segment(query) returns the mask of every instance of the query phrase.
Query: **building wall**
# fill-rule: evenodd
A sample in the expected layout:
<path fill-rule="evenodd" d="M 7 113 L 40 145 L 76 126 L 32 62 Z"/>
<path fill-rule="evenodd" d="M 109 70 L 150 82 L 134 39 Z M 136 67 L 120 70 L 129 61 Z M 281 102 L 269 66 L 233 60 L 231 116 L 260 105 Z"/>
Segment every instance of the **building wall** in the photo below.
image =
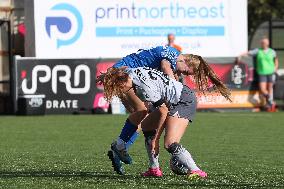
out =
<path fill-rule="evenodd" d="M 18 32 L 18 25 L 24 23 L 24 8 L 25 0 L 0 0 L 0 20 L 10 21 L 11 27 L 10 27 L 12 35 L 11 36 L 12 42 L 11 46 L 13 55 L 19 55 L 24 56 L 24 36 Z M 10 112 L 12 105 L 10 95 L 10 82 L 9 84 L 10 79 L 9 68 L 12 63 L 13 62 L 9 62 L 9 45 L 8 35 L 9 37 L 8 30 L 8 25 L 9 24 L 5 23 L 0 25 L 0 113 L 6 113 Z"/>
<path fill-rule="evenodd" d="M 14 55 L 19 55 L 24 56 L 24 36 L 18 32 L 18 25 L 24 23 L 24 6 L 25 0 L 1 0 L 0 3 L 0 19 L 10 20 L 11 22 L 12 40 L 12 50 Z M 9 80 L 9 72 L 8 41 L 8 28 L 7 24 L 2 24 L 0 28 L 0 81 L 7 80 L 5 81 Z M 9 93 L 9 84 L 0 84 L 0 93 Z"/>
<path fill-rule="evenodd" d="M 8 50 L 8 25 L 9 24 L 1 22 L 3 23 L 0 26 L 0 80 L 1 82 L 9 79 L 9 71 L 8 67 L 9 63 Z M 9 0 L 1 0 L 0 3 L 0 19 L 3 20 L 9 20 L 10 18 L 10 14 L 12 9 L 11 6 L 11 1 Z M 0 94 L 3 93 L 8 93 L 9 89 L 9 84 L 5 83 L 0 83 Z"/>

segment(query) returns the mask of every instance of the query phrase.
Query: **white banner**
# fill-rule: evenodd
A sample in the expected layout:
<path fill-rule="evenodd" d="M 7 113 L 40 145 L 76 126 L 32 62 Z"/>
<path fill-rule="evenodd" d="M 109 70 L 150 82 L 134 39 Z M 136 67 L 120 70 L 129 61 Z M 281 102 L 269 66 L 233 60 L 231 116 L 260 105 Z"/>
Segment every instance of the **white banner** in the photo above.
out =
<path fill-rule="evenodd" d="M 193 53 L 208 57 L 220 57 L 237 56 L 242 52 L 247 50 L 247 0 L 138 0 L 73 0 L 50 0 L 46 1 L 40 0 L 34 0 L 35 38 L 36 57 L 45 58 L 109 58 L 122 57 L 139 49 L 147 48 L 159 45 L 165 45 L 167 42 L 167 34 L 172 33 L 176 35 L 176 44 L 180 45 L 183 49 L 183 53 Z"/>

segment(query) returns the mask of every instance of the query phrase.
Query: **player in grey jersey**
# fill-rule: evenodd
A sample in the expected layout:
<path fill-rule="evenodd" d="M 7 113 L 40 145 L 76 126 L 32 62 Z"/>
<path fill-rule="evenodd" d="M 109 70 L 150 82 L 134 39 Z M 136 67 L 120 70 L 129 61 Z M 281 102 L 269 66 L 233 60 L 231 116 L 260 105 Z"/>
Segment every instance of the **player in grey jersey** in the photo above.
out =
<path fill-rule="evenodd" d="M 177 103 L 181 94 L 181 91 L 183 87 L 182 83 L 179 82 L 173 79 L 170 79 L 167 75 L 160 71 L 145 67 L 143 68 L 139 67 L 141 68 L 131 69 L 126 69 L 126 73 L 128 73 L 130 78 L 131 78 L 135 87 L 136 93 L 137 96 L 143 101 L 153 102 L 154 103 L 162 99 L 170 103 Z"/>
<path fill-rule="evenodd" d="M 196 165 L 189 152 L 183 147 L 179 143 L 184 133 L 189 122 L 192 122 L 196 111 L 196 98 L 194 92 L 186 86 L 156 70 L 148 68 L 134 68 L 130 69 L 122 68 L 110 68 L 105 75 L 103 85 L 104 83 L 105 97 L 109 102 L 113 96 L 123 97 L 129 90 L 134 89 L 136 95 L 143 101 L 151 102 L 157 110 L 161 108 L 168 108 L 169 112 L 166 116 L 166 120 L 164 124 L 165 132 L 165 136 L 164 145 L 167 150 L 172 156 L 171 160 L 172 170 L 176 173 L 187 174 L 191 177 L 205 177 L 208 175 L 204 172 Z M 159 140 L 163 127 L 153 128 L 148 126 L 147 122 L 153 117 L 159 116 L 160 111 L 153 111 L 143 121 L 141 125 L 145 138 L 145 147 L 146 147 L 149 159 L 149 170 L 142 174 L 145 176 L 162 176 L 162 172 L 159 167 L 158 157 L 159 151 L 156 141 Z M 196 81 L 198 88 L 204 91 L 206 85 L 208 88 L 208 79 L 210 79 L 214 85 L 224 97 L 230 99 L 230 93 L 226 87 L 207 64 L 203 62 L 195 66 L 199 68 L 201 65 L 203 71 L 207 71 L 207 73 L 199 74 L 201 78 L 197 78 Z"/>

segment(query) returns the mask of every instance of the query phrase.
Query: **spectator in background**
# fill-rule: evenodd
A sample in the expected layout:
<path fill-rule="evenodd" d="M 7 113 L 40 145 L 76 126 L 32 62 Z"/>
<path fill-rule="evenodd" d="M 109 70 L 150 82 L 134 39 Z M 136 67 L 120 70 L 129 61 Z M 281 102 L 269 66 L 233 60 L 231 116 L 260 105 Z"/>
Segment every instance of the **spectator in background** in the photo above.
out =
<path fill-rule="evenodd" d="M 169 34 L 168 35 L 168 44 L 167 45 L 172 47 L 176 49 L 180 52 L 182 52 L 182 47 L 174 43 L 175 39 L 175 35 L 171 33 Z"/>
<path fill-rule="evenodd" d="M 265 99 L 265 106 L 268 111 L 275 111 L 275 105 L 273 101 L 273 91 L 274 77 L 275 79 L 274 73 L 277 71 L 278 67 L 278 60 L 276 52 L 273 49 L 269 48 L 269 39 L 265 36 L 260 42 L 260 48 L 257 48 L 249 51 L 242 54 L 238 57 L 238 62 L 240 58 L 240 57 L 248 55 L 252 56 L 256 58 L 256 71 L 258 75 L 259 88 L 260 92 L 261 98 Z"/>

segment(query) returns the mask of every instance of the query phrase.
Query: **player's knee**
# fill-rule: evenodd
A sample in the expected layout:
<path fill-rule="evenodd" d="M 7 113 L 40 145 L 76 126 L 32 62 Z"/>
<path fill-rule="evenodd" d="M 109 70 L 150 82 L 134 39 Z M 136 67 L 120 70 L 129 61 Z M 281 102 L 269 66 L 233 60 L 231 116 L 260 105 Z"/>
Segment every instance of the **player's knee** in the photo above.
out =
<path fill-rule="evenodd" d="M 165 148 L 170 154 L 174 154 L 178 153 L 183 149 L 182 145 L 176 142 L 170 143 L 166 143 L 165 141 Z"/>

